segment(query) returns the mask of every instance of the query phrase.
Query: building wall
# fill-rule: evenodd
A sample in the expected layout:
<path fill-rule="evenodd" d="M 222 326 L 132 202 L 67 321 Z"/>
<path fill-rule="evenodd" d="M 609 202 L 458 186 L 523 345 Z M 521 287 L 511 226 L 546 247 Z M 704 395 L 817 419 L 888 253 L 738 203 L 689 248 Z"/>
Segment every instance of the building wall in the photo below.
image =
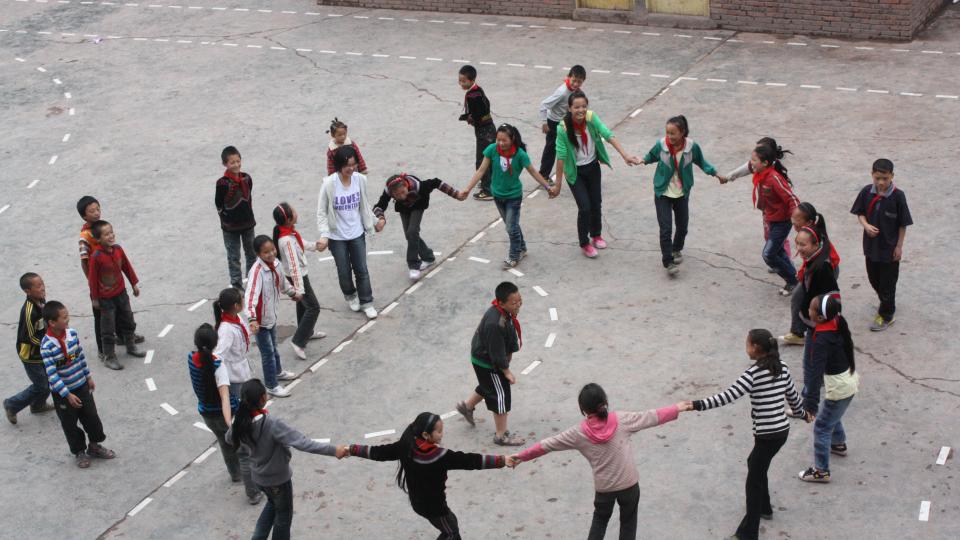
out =
<path fill-rule="evenodd" d="M 427 11 L 438 11 L 463 13 L 509 15 L 514 16 L 529 16 L 571 19 L 575 8 L 576 0 L 318 0 L 318 4 L 332 6 L 342 6 L 404 10 Z"/>

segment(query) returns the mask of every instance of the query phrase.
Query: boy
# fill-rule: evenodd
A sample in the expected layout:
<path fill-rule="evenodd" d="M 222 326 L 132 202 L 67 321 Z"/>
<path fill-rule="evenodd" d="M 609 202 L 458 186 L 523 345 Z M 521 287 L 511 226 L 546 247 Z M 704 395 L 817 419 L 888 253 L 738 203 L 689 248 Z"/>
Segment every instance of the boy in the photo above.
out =
<path fill-rule="evenodd" d="M 856 215 L 864 230 L 863 247 L 868 278 L 880 301 L 878 312 L 870 326 L 870 331 L 883 331 L 895 322 L 895 297 L 906 227 L 913 223 L 904 193 L 893 184 L 894 168 L 892 161 L 878 158 L 872 165 L 872 182 L 861 189 L 850 211 Z"/>
<path fill-rule="evenodd" d="M 77 467 L 89 468 L 91 457 L 111 459 L 117 454 L 99 444 L 106 439 L 92 393 L 96 386 L 87 366 L 84 353 L 76 330 L 69 328 L 69 313 L 65 306 L 57 301 L 49 301 L 43 308 L 43 316 L 47 329 L 40 346 L 41 354 L 49 386 L 52 392 L 55 408 L 71 452 L 75 456 Z M 78 421 L 84 429 L 77 426 Z M 85 443 L 89 437 L 89 446 Z"/>
<path fill-rule="evenodd" d="M 464 103 L 464 113 L 460 115 L 459 120 L 464 121 L 473 126 L 476 140 L 475 169 L 479 169 L 484 157 L 483 152 L 489 145 L 494 143 L 496 138 L 496 130 L 492 118 L 489 101 L 481 87 L 476 84 L 477 71 L 472 65 L 464 65 L 459 69 L 458 81 L 461 88 L 466 92 Z M 474 196 L 475 200 L 488 201 L 493 200 L 491 189 L 491 172 L 488 168 L 481 180 L 481 188 Z"/>
<path fill-rule="evenodd" d="M 130 282 L 134 296 L 139 296 L 138 278 L 122 247 L 115 243 L 115 234 L 110 223 L 99 219 L 91 225 L 92 234 L 99 244 L 90 257 L 88 282 L 94 307 L 101 310 L 101 324 L 102 336 L 105 352 L 103 363 L 110 369 L 117 370 L 123 369 L 116 356 L 115 347 L 118 341 L 117 334 L 122 335 L 128 355 L 140 358 L 145 357 L 146 353 L 138 349 L 133 338 L 136 326 L 124 280 L 124 274 Z"/>
<path fill-rule="evenodd" d="M 511 407 L 511 395 L 510 386 L 517 381 L 509 367 L 513 352 L 518 352 L 522 345 L 521 329 L 517 316 L 522 305 L 522 298 L 516 285 L 510 282 L 502 282 L 495 288 L 495 298 L 483 317 L 472 339 L 471 348 L 471 362 L 478 380 L 478 386 L 468 399 L 457 404 L 456 409 L 471 426 L 475 426 L 473 414 L 476 405 L 483 401 L 494 415 L 495 429 L 494 443 L 503 446 L 519 446 L 525 444 L 525 439 L 511 434 L 507 429 L 507 415 Z"/>
<path fill-rule="evenodd" d="M 53 411 L 53 406 L 46 402 L 49 391 L 46 374 L 40 352 L 40 345 L 45 329 L 42 312 L 45 301 L 45 286 L 41 277 L 29 271 L 20 277 L 20 286 L 26 295 L 26 299 L 20 311 L 17 336 L 17 351 L 31 385 L 19 393 L 5 400 L 3 404 L 8 421 L 12 424 L 17 424 L 17 413 L 29 405 L 32 414 Z"/>
<path fill-rule="evenodd" d="M 228 260 L 228 269 L 231 285 L 239 290 L 242 290 L 243 275 L 247 274 L 257 257 L 253 248 L 255 220 L 252 208 L 252 178 L 247 173 L 241 172 L 241 155 L 235 147 L 229 146 L 222 150 L 221 159 L 226 169 L 223 175 L 216 183 L 215 203 L 220 219 L 222 232 Z M 241 273 L 240 262 L 241 244 L 245 258 L 245 270 Z"/>
<path fill-rule="evenodd" d="M 570 68 L 567 77 L 561 85 L 549 96 L 541 102 L 539 114 L 542 122 L 542 131 L 547 136 L 539 170 L 542 177 L 549 179 L 556 160 L 556 153 L 555 148 L 558 124 L 562 122 L 569 109 L 568 98 L 575 91 L 580 90 L 586 78 L 586 69 L 580 65 L 575 65 Z"/>

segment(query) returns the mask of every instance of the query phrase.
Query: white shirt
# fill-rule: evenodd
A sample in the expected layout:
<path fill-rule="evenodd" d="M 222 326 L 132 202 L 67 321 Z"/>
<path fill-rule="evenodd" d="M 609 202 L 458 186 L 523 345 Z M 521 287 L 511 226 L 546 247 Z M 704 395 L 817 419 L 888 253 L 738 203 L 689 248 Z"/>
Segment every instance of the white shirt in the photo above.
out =
<path fill-rule="evenodd" d="M 218 329 L 218 343 L 212 354 L 221 359 L 221 368 L 225 369 L 229 383 L 242 383 L 254 378 L 246 355 L 249 348 L 242 329 L 233 323 L 222 322 Z M 221 386 L 220 369 L 216 373 L 218 386 Z M 247 323 L 243 315 L 239 315 L 242 324 L 246 327 Z M 251 334 L 250 339 L 254 339 Z M 249 328 L 247 330 L 249 336 Z"/>
<path fill-rule="evenodd" d="M 217 368 L 214 373 L 215 377 L 215 383 L 218 388 L 224 386 L 229 386 L 230 382 L 229 378 L 229 374 L 225 365 L 221 360 L 221 364 Z"/>
<path fill-rule="evenodd" d="M 364 231 L 360 211 L 360 183 L 352 180 L 349 187 L 345 187 L 338 176 L 334 184 L 334 196 L 333 207 L 336 215 L 337 225 L 336 229 L 330 231 L 330 239 L 343 241 L 355 239 L 362 235 Z"/>
<path fill-rule="evenodd" d="M 583 143 L 580 133 L 576 131 L 576 135 L 578 139 L 578 145 L 576 151 L 576 165 L 579 166 L 587 165 L 593 162 L 596 158 L 596 147 L 588 128 L 585 132 L 587 136 L 587 144 Z"/>

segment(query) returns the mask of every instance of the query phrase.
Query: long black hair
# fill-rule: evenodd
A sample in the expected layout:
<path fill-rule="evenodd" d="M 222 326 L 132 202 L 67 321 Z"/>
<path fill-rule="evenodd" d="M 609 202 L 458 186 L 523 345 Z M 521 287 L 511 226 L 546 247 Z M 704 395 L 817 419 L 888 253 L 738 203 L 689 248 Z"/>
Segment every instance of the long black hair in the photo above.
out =
<path fill-rule="evenodd" d="M 506 123 L 501 125 L 497 128 L 497 132 L 503 132 L 510 138 L 514 146 L 525 151 L 526 151 L 526 146 L 518 130 L 515 126 Z"/>
<path fill-rule="evenodd" d="M 413 452 L 416 447 L 416 440 L 423 432 L 432 433 L 440 419 L 439 415 L 429 412 L 422 412 L 417 416 L 413 422 L 408 425 L 401 436 L 399 443 L 402 453 L 401 457 L 398 461 L 398 468 L 396 476 L 396 480 L 397 484 L 404 492 L 409 494 L 406 475 L 405 462 L 411 459 Z"/>
<path fill-rule="evenodd" d="M 815 228 L 807 227 L 803 227 L 798 231 L 797 236 L 804 234 L 811 236 L 812 240 L 817 242 L 820 246 L 819 250 L 813 258 L 806 263 L 807 275 L 811 275 L 820 270 L 824 264 L 829 264 L 831 248 L 830 242 L 828 238 L 821 235 Z"/>
<path fill-rule="evenodd" d="M 684 115 L 678 115 L 672 117 L 667 120 L 666 124 L 671 124 L 677 127 L 681 132 L 685 138 L 689 136 L 690 131 L 687 119 Z"/>
<path fill-rule="evenodd" d="M 213 307 L 215 326 L 218 329 L 222 320 L 224 311 L 238 305 L 242 305 L 242 297 L 240 291 L 232 286 L 221 291 L 217 299 L 213 303 Z"/>
<path fill-rule="evenodd" d="M 844 352 L 849 364 L 851 373 L 855 372 L 855 354 L 854 345 L 849 327 L 845 318 L 841 315 L 842 307 L 842 303 L 838 294 L 829 294 L 825 295 L 819 295 L 812 300 L 816 308 L 817 313 L 827 321 L 837 319 L 838 332 L 843 340 L 843 346 Z"/>
<path fill-rule="evenodd" d="M 272 236 L 272 240 L 277 249 L 277 258 L 282 260 L 282 258 L 279 241 L 279 236 L 280 232 L 279 227 L 283 225 L 292 218 L 293 210 L 290 204 L 286 202 L 280 202 L 274 209 L 272 213 L 273 218 L 276 224 L 273 229 Z"/>
<path fill-rule="evenodd" d="M 194 336 L 194 342 L 201 366 L 200 368 L 204 402 L 209 403 L 218 403 L 220 400 L 216 382 L 213 351 L 216 347 L 218 340 L 218 332 L 208 323 L 202 323 L 196 330 Z"/>
<path fill-rule="evenodd" d="M 258 379 L 254 378 L 243 383 L 240 392 L 240 403 L 237 411 L 233 419 L 231 437 L 231 441 L 234 447 L 238 447 L 241 441 L 245 441 L 251 444 L 255 442 L 252 436 L 252 430 L 253 412 L 260 409 L 263 398 L 266 393 L 266 388 L 262 382 Z"/>
<path fill-rule="evenodd" d="M 594 415 L 602 420 L 606 420 L 608 415 L 608 402 L 606 393 L 601 386 L 595 383 L 587 383 L 581 390 L 578 396 L 578 402 L 581 413 L 587 416 Z"/>
<path fill-rule="evenodd" d="M 574 148 L 579 149 L 579 141 L 573 125 L 572 113 L 569 109 L 575 99 L 582 98 L 589 104 L 589 100 L 586 95 L 582 90 L 573 91 L 568 98 L 568 110 L 564 117 L 563 121 L 565 125 L 567 136 L 569 140 L 574 146 Z"/>
<path fill-rule="evenodd" d="M 788 150 L 785 150 L 777 144 L 775 139 L 768 137 L 764 137 L 758 141 L 754 151 L 755 151 L 760 159 L 767 162 L 792 186 L 792 182 L 788 175 L 788 171 L 781 161 L 787 153 L 793 153 Z"/>
<path fill-rule="evenodd" d="M 770 372 L 774 378 L 778 378 L 781 374 L 782 370 L 782 364 L 780 359 L 779 350 L 777 339 L 773 336 L 769 330 L 763 329 L 751 329 L 748 333 L 748 338 L 749 342 L 759 349 L 763 355 L 756 359 L 755 365 Z"/>
<path fill-rule="evenodd" d="M 812 228 L 817 232 L 821 239 L 828 239 L 827 227 L 825 217 L 817 212 L 816 208 L 809 202 L 801 202 L 797 208 L 806 218 L 808 222 L 813 222 Z"/>

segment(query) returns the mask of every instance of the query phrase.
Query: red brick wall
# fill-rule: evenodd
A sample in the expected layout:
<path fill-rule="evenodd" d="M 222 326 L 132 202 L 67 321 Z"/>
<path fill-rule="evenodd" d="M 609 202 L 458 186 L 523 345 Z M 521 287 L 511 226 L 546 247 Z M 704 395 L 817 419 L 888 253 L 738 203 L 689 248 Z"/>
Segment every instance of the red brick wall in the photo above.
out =
<path fill-rule="evenodd" d="M 405 10 L 432 11 L 485 14 L 563 18 L 571 18 L 576 4 L 575 0 L 318 0 L 318 4 L 323 5 Z"/>

